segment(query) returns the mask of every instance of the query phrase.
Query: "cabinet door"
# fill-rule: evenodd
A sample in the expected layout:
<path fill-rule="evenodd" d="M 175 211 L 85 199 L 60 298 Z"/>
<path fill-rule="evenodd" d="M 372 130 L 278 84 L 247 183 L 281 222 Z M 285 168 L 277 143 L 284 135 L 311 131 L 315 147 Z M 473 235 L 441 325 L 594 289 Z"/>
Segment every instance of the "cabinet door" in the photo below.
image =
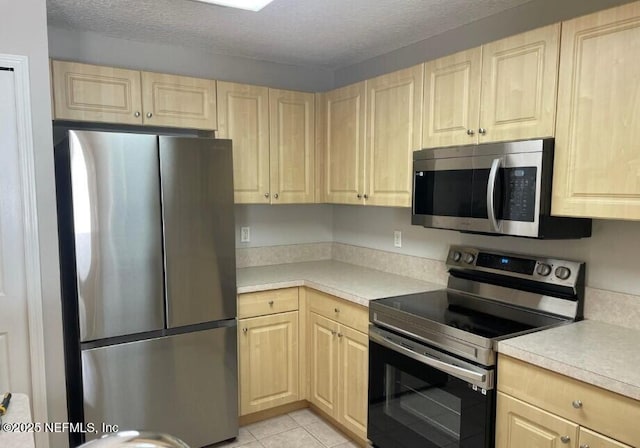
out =
<path fill-rule="evenodd" d="M 363 176 L 364 170 L 365 123 L 365 106 L 366 84 L 364 81 L 322 94 L 318 110 L 318 148 L 321 153 L 321 158 L 323 166 L 322 193 L 324 202 L 339 204 L 363 204 L 364 186 Z"/>
<path fill-rule="evenodd" d="M 240 320 L 238 325 L 240 386 L 240 415 L 244 415 L 292 402 L 297 401 L 299 396 L 298 343 L 298 311 Z"/>
<path fill-rule="evenodd" d="M 61 61 L 52 61 L 54 115 L 55 119 L 118 123 L 123 124 L 143 124 L 142 114 L 141 85 L 140 72 L 130 70 Z"/>
<path fill-rule="evenodd" d="M 216 95 L 215 81 L 212 80 L 146 72 L 142 72 L 143 105 L 144 125 L 163 126 L 211 130 L 215 130 L 217 126 Z"/>
<path fill-rule="evenodd" d="M 342 325 L 338 334 L 340 349 L 339 382 L 339 394 L 340 400 L 338 421 L 361 438 L 366 440 L 367 430 L 368 386 L 368 336 Z"/>
<path fill-rule="evenodd" d="M 628 445 L 623 444 L 614 440 L 592 431 L 581 427 L 579 435 L 579 448 L 633 448 Z"/>
<path fill-rule="evenodd" d="M 482 52 L 482 85 L 480 126 L 485 132 L 480 131 L 479 139 L 480 143 L 486 142 L 527 139 L 554 136 L 558 71 L 560 24 L 555 24 L 484 45 Z"/>
<path fill-rule="evenodd" d="M 330 416 L 337 417 L 338 411 L 337 393 L 338 387 L 339 346 L 337 340 L 339 325 L 333 321 L 313 313 L 309 313 L 309 323 L 310 333 L 308 362 L 310 371 L 310 401 L 319 408 Z"/>
<path fill-rule="evenodd" d="M 640 153 L 637 148 L 640 137 L 640 59 L 640 3 L 636 2 L 569 21 L 563 23 L 557 130 L 555 157 L 552 213 L 558 215 L 622 219 L 640 219 Z"/>
<path fill-rule="evenodd" d="M 315 194 L 315 94 L 309 93 L 269 89 L 270 127 L 270 178 L 271 200 L 273 204 L 285 203 L 313 203 Z"/>
<path fill-rule="evenodd" d="M 498 391 L 496 418 L 496 448 L 534 447 L 539 448 L 578 448 L 578 425 L 549 413 Z"/>
<path fill-rule="evenodd" d="M 482 49 L 480 47 L 462 52 L 425 63 L 424 97 L 423 114 L 423 137 L 422 146 L 426 148 L 473 144 L 478 142 L 477 132 L 479 127 L 481 64 Z"/>
<path fill-rule="evenodd" d="M 234 197 L 236 203 L 270 203 L 269 186 L 269 99 L 268 88 L 256 86 L 224 82 L 217 82 L 218 117 L 218 137 L 233 140 L 234 186 Z"/>
<path fill-rule="evenodd" d="M 417 66 L 375 78 L 367 82 L 367 133 L 365 153 L 366 160 L 365 171 L 365 194 L 366 204 L 384 206 L 411 207 L 413 151 L 421 148 L 423 64 Z"/>

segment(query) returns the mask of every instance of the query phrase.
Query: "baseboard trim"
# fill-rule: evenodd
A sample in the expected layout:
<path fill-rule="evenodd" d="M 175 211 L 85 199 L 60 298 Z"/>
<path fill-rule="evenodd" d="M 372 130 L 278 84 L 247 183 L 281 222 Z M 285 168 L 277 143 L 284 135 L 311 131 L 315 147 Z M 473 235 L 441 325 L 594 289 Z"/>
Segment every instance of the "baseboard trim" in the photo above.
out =
<path fill-rule="evenodd" d="M 244 415 L 239 417 L 239 422 L 240 426 L 243 426 L 289 413 L 291 412 L 309 407 L 309 403 L 305 400 L 301 400 L 299 401 L 293 402 L 250 414 Z"/>

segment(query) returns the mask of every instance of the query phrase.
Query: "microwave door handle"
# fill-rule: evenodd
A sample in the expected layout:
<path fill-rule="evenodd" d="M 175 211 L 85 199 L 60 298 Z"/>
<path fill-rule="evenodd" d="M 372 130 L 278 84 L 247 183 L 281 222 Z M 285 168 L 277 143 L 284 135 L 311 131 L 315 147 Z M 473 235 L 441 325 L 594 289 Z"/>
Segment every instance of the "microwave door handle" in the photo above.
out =
<path fill-rule="evenodd" d="M 501 163 L 501 158 L 495 158 L 492 163 L 489 175 L 487 189 L 487 210 L 489 219 L 493 230 L 499 232 L 500 230 L 500 225 L 499 225 L 495 215 L 495 202 L 494 200 L 495 188 L 497 177 Z"/>

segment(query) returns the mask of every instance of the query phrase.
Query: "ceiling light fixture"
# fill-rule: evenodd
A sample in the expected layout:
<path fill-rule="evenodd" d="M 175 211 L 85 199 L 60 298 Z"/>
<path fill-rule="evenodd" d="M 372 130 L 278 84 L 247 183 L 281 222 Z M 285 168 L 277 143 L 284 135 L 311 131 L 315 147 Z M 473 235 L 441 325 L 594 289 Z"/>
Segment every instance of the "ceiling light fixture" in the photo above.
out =
<path fill-rule="evenodd" d="M 202 2 L 222 6 L 247 10 L 255 11 L 259 11 L 274 0 L 195 0 Z"/>

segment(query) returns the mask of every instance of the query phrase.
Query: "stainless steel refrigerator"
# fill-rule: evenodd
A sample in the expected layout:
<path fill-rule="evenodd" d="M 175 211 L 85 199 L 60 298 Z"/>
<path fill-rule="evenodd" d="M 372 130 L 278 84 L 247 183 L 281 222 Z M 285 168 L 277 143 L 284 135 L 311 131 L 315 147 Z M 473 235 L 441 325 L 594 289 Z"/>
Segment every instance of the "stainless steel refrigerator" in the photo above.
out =
<path fill-rule="evenodd" d="M 165 432 L 181 438 L 192 447 L 200 447 L 237 436 L 236 274 L 231 141 L 227 140 L 76 130 L 67 130 L 55 145 L 56 179 L 58 205 L 68 406 L 70 421 L 96 424 L 97 433 L 69 433 L 72 446 L 99 437 L 103 422 L 121 429 Z"/>

